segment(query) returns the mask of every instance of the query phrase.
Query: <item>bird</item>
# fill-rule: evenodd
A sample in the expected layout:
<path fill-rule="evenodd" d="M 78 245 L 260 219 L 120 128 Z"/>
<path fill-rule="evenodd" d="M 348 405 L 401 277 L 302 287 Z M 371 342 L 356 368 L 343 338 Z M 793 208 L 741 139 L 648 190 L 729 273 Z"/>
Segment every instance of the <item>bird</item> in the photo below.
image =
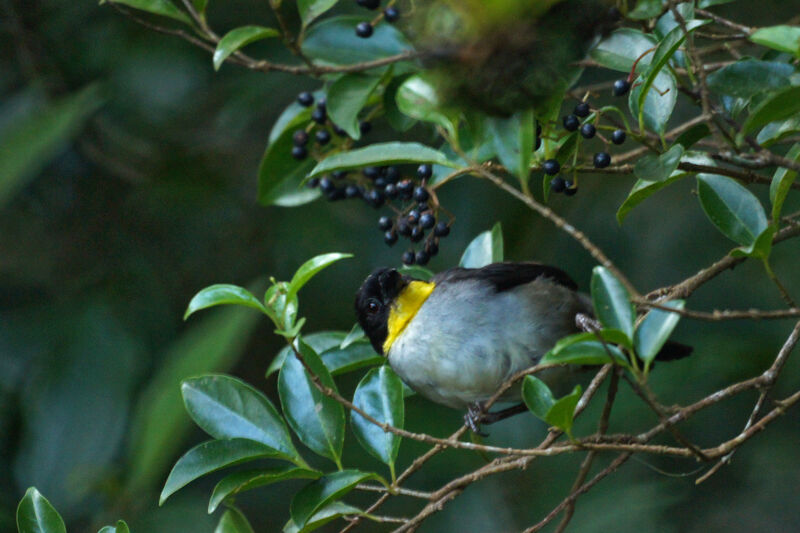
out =
<path fill-rule="evenodd" d="M 515 373 L 533 366 L 562 338 L 579 331 L 580 318 L 593 322 L 591 297 L 578 291 L 578 285 L 562 269 L 535 262 L 497 262 L 478 268 L 450 268 L 435 275 L 428 281 L 413 278 L 393 268 L 378 268 L 367 277 L 356 293 L 355 308 L 358 321 L 374 349 L 385 357 L 393 370 L 410 388 L 431 401 L 458 409 L 467 409 L 466 422 L 474 432 L 480 433 L 480 423 L 491 423 L 524 410 L 524 403 L 493 413 L 484 413 L 483 404 Z M 677 359 L 689 355 L 693 348 L 670 340 L 657 357 L 663 360 Z M 520 401 L 519 385 L 505 392 L 500 402 Z M 552 369 L 543 379 L 560 379 L 565 369 Z"/>

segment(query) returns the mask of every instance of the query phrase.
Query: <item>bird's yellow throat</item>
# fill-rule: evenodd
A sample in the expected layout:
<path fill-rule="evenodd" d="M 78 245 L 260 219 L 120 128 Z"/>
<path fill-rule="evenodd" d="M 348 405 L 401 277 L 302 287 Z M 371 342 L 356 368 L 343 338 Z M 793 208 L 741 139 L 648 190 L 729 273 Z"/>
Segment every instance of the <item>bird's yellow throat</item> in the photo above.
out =
<path fill-rule="evenodd" d="M 415 315 L 434 289 L 436 285 L 432 282 L 416 281 L 412 281 L 400 292 L 391 308 L 388 320 L 388 334 L 383 346 L 383 353 L 387 354 L 392 344 L 402 332 Z"/>

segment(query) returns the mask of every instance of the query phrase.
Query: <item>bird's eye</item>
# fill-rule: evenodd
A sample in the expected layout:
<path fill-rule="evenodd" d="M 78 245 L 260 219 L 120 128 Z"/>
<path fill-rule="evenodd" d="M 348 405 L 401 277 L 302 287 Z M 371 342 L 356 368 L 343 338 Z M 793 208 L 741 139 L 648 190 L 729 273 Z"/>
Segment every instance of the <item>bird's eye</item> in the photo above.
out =
<path fill-rule="evenodd" d="M 368 302 L 368 312 L 372 314 L 377 313 L 380 309 L 380 305 L 378 301 L 374 299 L 370 299 Z"/>

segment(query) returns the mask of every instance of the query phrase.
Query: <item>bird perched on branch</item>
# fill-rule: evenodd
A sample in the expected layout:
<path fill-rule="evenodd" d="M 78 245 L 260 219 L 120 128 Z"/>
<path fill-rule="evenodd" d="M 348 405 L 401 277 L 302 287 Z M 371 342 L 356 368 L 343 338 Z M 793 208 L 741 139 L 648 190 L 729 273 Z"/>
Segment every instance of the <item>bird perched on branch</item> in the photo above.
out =
<path fill-rule="evenodd" d="M 479 269 L 455 268 L 441 272 L 428 282 L 401 275 L 396 269 L 381 268 L 369 275 L 357 292 L 355 304 L 358 321 L 377 352 L 386 356 L 391 367 L 412 389 L 432 401 L 456 408 L 468 408 L 467 422 L 476 433 L 480 423 L 490 423 L 525 409 L 519 406 L 483 416 L 483 404 L 515 373 L 535 365 L 558 340 L 579 330 L 575 320 L 577 316 L 591 317 L 593 313 L 590 297 L 577 291 L 577 284 L 561 269 L 532 262 L 506 262 L 491 264 Z M 669 341 L 657 356 L 663 360 L 684 357 L 692 351 L 690 347 Z M 500 401 L 520 401 L 520 392 L 518 386 L 506 392 Z M 549 375 L 541 376 L 548 382 L 559 369 Z"/>

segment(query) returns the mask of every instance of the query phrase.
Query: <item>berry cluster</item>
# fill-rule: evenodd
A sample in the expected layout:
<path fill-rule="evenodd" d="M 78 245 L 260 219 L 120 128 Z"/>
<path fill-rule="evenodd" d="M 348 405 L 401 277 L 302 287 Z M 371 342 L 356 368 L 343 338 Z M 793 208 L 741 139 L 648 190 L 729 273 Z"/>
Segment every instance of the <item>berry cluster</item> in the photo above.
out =
<path fill-rule="evenodd" d="M 356 25 L 355 32 L 357 36 L 365 39 L 371 37 L 374 31 L 374 25 L 382 19 L 389 23 L 393 23 L 398 20 L 400 13 L 396 7 L 391 5 L 384 9 L 382 15 L 370 22 L 361 22 Z M 356 0 L 356 3 L 360 6 L 370 10 L 375 10 L 379 8 L 381 4 L 381 0 Z"/>
<path fill-rule="evenodd" d="M 436 219 L 440 207 L 426 185 L 432 174 L 432 165 L 424 164 L 419 166 L 416 173 L 418 180 L 403 177 L 396 166 L 374 167 L 364 167 L 360 173 L 351 174 L 345 171 L 337 171 L 323 177 L 309 179 L 308 187 L 319 188 L 329 201 L 335 201 L 359 197 L 369 205 L 376 209 L 388 204 L 395 213 L 395 217 L 381 216 L 378 221 L 378 228 L 384 232 L 384 242 L 391 247 L 401 238 L 409 239 L 413 243 L 425 242 L 416 251 L 412 248 L 402 253 L 402 262 L 407 265 L 417 264 L 424 265 L 439 252 L 439 239 L 447 236 L 450 231 L 450 223 Z"/>
<path fill-rule="evenodd" d="M 581 123 L 581 119 L 588 118 L 592 111 L 589 103 L 582 101 L 575 106 L 572 113 L 563 117 L 562 124 L 565 130 L 569 132 L 574 132 L 579 130 L 582 137 L 588 140 L 594 138 L 597 134 L 597 126 L 591 122 Z M 550 190 L 555 193 L 563 193 L 568 196 L 576 195 L 577 187 L 573 180 L 565 179 L 558 175 L 561 169 L 559 162 L 554 159 L 549 159 L 543 163 L 542 167 L 546 175 L 554 176 L 550 182 Z M 593 164 L 595 168 L 607 168 L 611 163 L 611 155 L 605 151 L 598 151 L 593 156 Z M 614 81 L 611 93 L 615 96 L 624 96 L 630 89 L 630 82 L 624 79 Z M 626 139 L 626 132 L 622 129 L 615 129 L 611 135 L 611 143 L 618 145 L 623 144 Z"/>
<path fill-rule="evenodd" d="M 293 135 L 293 145 L 291 153 L 292 157 L 298 160 L 304 160 L 308 155 L 308 144 L 310 140 L 310 133 L 313 133 L 316 144 L 320 147 L 327 145 L 333 139 L 328 127 L 339 137 L 346 137 L 346 132 L 330 121 L 327 115 L 326 99 L 322 98 L 317 101 L 316 106 L 311 115 L 311 122 L 306 128 L 296 130 Z M 297 102 L 304 107 L 311 107 L 316 101 L 311 92 L 301 92 L 297 98 Z M 359 127 L 362 134 L 368 133 L 371 129 L 371 123 L 367 121 L 360 121 Z"/>

